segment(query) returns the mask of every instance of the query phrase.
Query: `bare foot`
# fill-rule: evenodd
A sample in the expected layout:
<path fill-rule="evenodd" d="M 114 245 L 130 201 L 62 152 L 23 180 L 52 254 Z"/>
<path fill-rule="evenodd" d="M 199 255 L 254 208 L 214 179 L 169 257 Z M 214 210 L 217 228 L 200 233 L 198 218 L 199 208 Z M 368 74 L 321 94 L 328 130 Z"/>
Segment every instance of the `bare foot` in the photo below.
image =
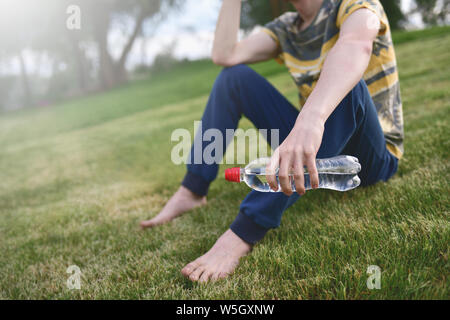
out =
<path fill-rule="evenodd" d="M 199 196 L 193 193 L 189 190 L 183 186 L 180 186 L 176 193 L 171 197 L 159 214 L 155 217 L 149 220 L 143 221 L 139 224 L 143 228 L 147 228 L 166 223 L 172 220 L 185 212 L 190 210 L 196 207 L 201 206 L 206 204 L 206 196 Z"/>
<path fill-rule="evenodd" d="M 207 253 L 185 266 L 181 271 L 183 275 L 194 281 L 206 282 L 210 280 L 214 281 L 225 277 L 232 273 L 239 263 L 239 259 L 251 251 L 252 246 L 240 238 L 232 231 L 229 228 L 216 242 L 212 248 Z"/>

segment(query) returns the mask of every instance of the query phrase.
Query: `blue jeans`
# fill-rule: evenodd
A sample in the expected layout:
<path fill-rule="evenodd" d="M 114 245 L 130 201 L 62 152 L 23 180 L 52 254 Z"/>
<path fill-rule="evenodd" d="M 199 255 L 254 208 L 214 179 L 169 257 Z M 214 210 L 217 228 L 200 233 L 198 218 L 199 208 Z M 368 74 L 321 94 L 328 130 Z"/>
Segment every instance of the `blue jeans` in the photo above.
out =
<path fill-rule="evenodd" d="M 221 131 L 225 138 L 225 129 L 236 129 L 241 116 L 244 115 L 259 129 L 279 129 L 280 144 L 287 137 L 294 125 L 299 111 L 265 79 L 250 68 L 243 65 L 223 69 L 216 80 L 202 118 L 203 132 L 213 127 Z M 362 167 L 360 175 L 362 186 L 371 185 L 381 180 L 386 181 L 397 171 L 398 161 L 386 148 L 386 142 L 377 115 L 376 109 L 364 81 L 362 79 L 341 102 L 326 121 L 322 142 L 316 158 L 325 158 L 344 154 L 358 157 Z M 262 239 L 268 230 L 279 226 L 283 212 L 301 197 L 295 193 L 289 197 L 281 193 L 263 193 L 252 190 L 241 203 L 239 214 L 229 228 L 246 242 L 253 244 Z M 218 164 L 194 164 L 193 158 L 194 150 L 192 146 L 190 157 L 191 161 L 187 166 L 187 172 L 182 185 L 199 195 L 206 195 L 210 184 L 216 178 L 218 171 Z M 195 139 L 205 147 L 211 142 L 201 142 L 201 136 L 197 134 Z M 223 150 L 226 150 L 226 142 L 223 138 Z M 267 142 L 271 143 L 269 133 Z"/>

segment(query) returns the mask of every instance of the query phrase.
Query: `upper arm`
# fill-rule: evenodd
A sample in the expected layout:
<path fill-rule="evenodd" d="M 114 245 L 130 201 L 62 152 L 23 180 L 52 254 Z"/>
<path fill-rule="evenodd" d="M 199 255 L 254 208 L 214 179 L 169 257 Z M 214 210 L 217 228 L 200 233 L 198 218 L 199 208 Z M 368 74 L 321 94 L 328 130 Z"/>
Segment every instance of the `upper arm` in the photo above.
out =
<path fill-rule="evenodd" d="M 279 47 L 276 41 L 270 37 L 267 33 L 262 32 L 258 32 L 251 35 L 236 44 L 233 50 L 231 55 L 224 61 L 213 61 L 217 64 L 225 66 L 231 66 L 243 63 L 245 64 L 249 63 L 253 63 L 257 62 L 264 61 L 274 58 L 278 55 L 279 51 Z"/>
<path fill-rule="evenodd" d="M 374 12 L 366 8 L 362 8 L 355 11 L 345 19 L 340 29 L 339 41 L 349 41 L 359 43 L 367 49 L 371 51 L 373 42 L 376 38 L 380 31 L 381 25 L 380 19 Z"/>

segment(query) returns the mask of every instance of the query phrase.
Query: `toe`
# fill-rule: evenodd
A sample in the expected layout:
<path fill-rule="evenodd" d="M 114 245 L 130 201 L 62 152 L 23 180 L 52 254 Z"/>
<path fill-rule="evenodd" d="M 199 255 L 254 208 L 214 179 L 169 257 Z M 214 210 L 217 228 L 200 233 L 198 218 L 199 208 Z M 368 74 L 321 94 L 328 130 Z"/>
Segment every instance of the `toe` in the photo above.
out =
<path fill-rule="evenodd" d="M 195 262 L 190 262 L 192 263 L 187 264 L 181 271 L 182 274 L 187 277 L 196 269 L 197 265 Z"/>
<path fill-rule="evenodd" d="M 140 221 L 142 222 L 140 224 L 141 228 L 148 228 L 153 226 L 154 224 L 154 222 L 152 218 L 151 220 Z"/>
<path fill-rule="evenodd" d="M 194 270 L 189 276 L 189 279 L 192 281 L 198 281 L 204 271 L 204 268 L 201 266 L 200 266 Z"/>
<path fill-rule="evenodd" d="M 218 272 L 217 279 L 223 279 L 229 276 L 231 274 L 228 272 L 220 272 L 219 274 Z"/>
<path fill-rule="evenodd" d="M 210 280 L 212 281 L 216 281 L 220 279 L 219 275 L 221 274 L 219 272 L 215 272 L 210 276 Z"/>
<path fill-rule="evenodd" d="M 206 270 L 205 270 L 202 274 L 200 278 L 199 277 L 199 282 L 205 283 L 208 282 L 213 274 L 213 272 Z"/>

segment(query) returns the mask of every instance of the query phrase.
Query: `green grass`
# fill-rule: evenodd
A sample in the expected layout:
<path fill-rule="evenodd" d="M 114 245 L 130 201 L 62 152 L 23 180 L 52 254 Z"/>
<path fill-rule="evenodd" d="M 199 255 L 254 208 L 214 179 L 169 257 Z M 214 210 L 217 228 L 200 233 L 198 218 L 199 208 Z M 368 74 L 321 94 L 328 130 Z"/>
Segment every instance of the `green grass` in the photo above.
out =
<path fill-rule="evenodd" d="M 308 193 L 284 214 L 281 227 L 269 233 L 242 262 L 232 277 L 221 282 L 204 285 L 188 282 L 179 272 L 184 265 L 208 250 L 234 219 L 240 202 L 248 191 L 246 185 L 226 183 L 221 177 L 211 186 L 208 205 L 183 216 L 168 225 L 146 232 L 138 231 L 138 222 L 156 214 L 177 188 L 185 170 L 183 166 L 174 166 L 170 160 L 172 129 L 183 127 L 192 130 L 193 121 L 200 118 L 214 79 L 221 70 L 208 62 L 196 62 L 113 91 L 41 109 L 4 113 L 0 117 L 0 299 L 20 298 L 73 299 L 217 299 L 245 298 L 278 299 L 345 298 L 350 299 L 449 299 L 449 195 L 450 35 L 446 29 L 434 29 L 430 37 L 407 34 L 395 36 L 399 39 L 396 49 L 400 72 L 406 136 L 405 153 L 397 175 L 388 182 L 344 193 L 320 190 Z M 255 66 L 295 104 L 297 99 L 295 87 L 283 68 L 269 62 Z M 82 270 L 82 289 L 72 291 L 66 288 L 67 266 L 77 264 Z M 382 271 L 381 290 L 367 290 L 368 265 L 379 265 Z M 248 128 L 251 124 L 245 119 L 241 125 Z M 223 176 L 223 166 L 218 177 Z"/>
<path fill-rule="evenodd" d="M 403 43 L 413 41 L 419 41 L 422 39 L 429 39 L 435 37 L 440 37 L 445 35 L 450 32 L 450 26 L 444 26 L 442 27 L 428 28 L 421 30 L 417 30 L 408 32 L 398 31 L 394 31 L 392 35 L 394 43 L 397 45 Z"/>

